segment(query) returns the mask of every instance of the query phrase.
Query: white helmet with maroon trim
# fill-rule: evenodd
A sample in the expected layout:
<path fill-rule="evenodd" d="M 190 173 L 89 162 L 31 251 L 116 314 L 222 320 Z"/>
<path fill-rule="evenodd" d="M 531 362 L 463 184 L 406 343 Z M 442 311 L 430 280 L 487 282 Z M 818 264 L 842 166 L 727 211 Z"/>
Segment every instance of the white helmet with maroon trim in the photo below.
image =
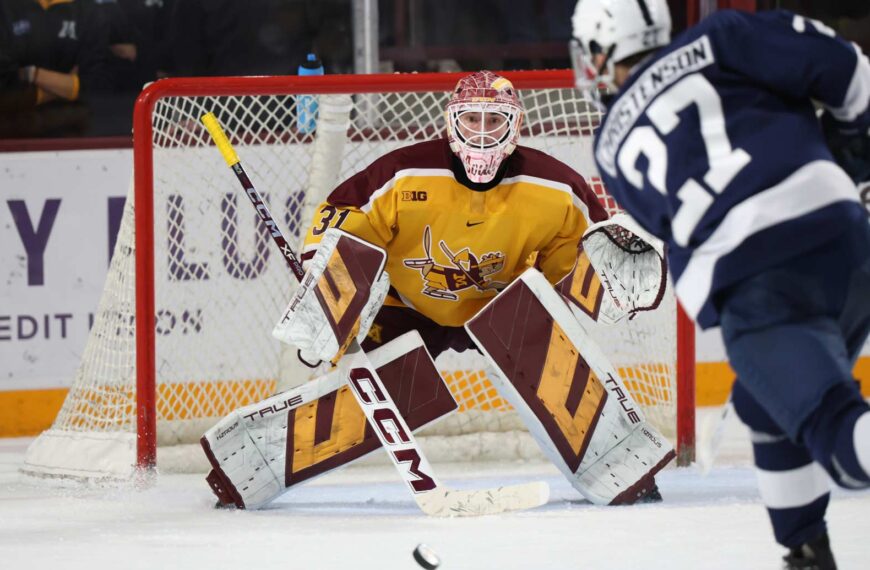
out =
<path fill-rule="evenodd" d="M 460 158 L 469 179 L 476 183 L 486 183 L 494 178 L 503 160 L 512 153 L 517 144 L 523 117 L 523 108 L 516 90 L 509 80 L 489 71 L 479 71 L 463 78 L 456 84 L 446 108 L 446 119 L 450 148 Z"/>

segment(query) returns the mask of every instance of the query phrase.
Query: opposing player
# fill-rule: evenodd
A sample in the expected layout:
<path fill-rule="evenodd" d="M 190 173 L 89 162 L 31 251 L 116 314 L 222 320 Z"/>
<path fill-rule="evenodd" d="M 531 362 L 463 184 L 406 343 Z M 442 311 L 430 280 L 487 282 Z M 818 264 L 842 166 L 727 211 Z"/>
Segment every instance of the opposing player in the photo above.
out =
<path fill-rule="evenodd" d="M 609 238 L 599 239 L 613 223 L 583 178 L 568 166 L 537 150 L 517 145 L 524 113 L 518 94 L 509 80 L 484 70 L 460 79 L 446 107 L 448 138 L 419 143 L 390 152 L 338 186 L 319 209 L 307 237 L 303 257 L 308 274 L 276 328 L 275 337 L 301 348 L 300 357 L 314 365 L 320 360 L 336 363 L 354 337 L 373 355 L 404 334 L 416 330 L 433 358 L 449 348 L 461 352 L 476 347 L 463 326 L 533 264 L 552 285 L 565 278 L 591 297 L 593 314 L 616 318 L 641 307 L 631 300 L 605 294 L 595 275 L 579 275 L 589 262 L 572 272 L 585 233 L 593 256 L 608 250 Z M 652 476 L 674 455 L 671 446 L 650 429 L 641 433 L 642 422 L 615 373 L 605 366 L 587 384 L 592 397 L 582 397 L 589 367 L 566 340 L 567 355 L 559 361 L 537 361 L 536 376 L 546 375 L 556 383 L 531 399 L 544 401 L 529 413 L 530 422 L 542 418 L 532 433 L 579 491 L 598 504 L 631 503 L 658 493 Z M 371 271 L 359 261 L 367 245 L 386 252 L 386 272 Z M 659 255 L 646 246 L 653 267 L 628 274 L 650 273 L 656 300 L 664 269 Z M 573 319 L 564 301 L 555 301 L 550 312 L 561 313 L 540 326 L 551 327 L 554 318 Z M 501 380 L 508 391 L 516 382 L 509 370 Z M 537 356 L 546 354 L 548 338 L 527 337 L 543 345 Z M 624 448 L 651 449 L 630 455 Z M 552 331 L 572 328 L 570 321 Z M 544 318 L 545 304 L 535 314 Z M 206 435 L 217 442 L 218 431 Z"/>
<path fill-rule="evenodd" d="M 595 140 L 595 157 L 608 190 L 643 227 L 668 243 L 670 264 L 679 300 L 704 329 L 720 325 L 730 362 L 738 377 L 732 396 L 737 413 L 751 430 L 761 496 L 768 508 L 776 540 L 790 550 L 785 557 L 787 568 L 835 568 L 824 519 L 829 493 L 826 473 L 844 488 L 861 488 L 870 485 L 870 413 L 850 372 L 870 329 L 870 227 L 854 183 L 869 176 L 870 66 L 866 56 L 822 24 L 787 12 L 747 13 L 720 11 L 673 39 L 666 0 L 580 0 L 573 19 L 578 87 L 595 90 L 602 82 L 618 88 Z M 822 125 L 842 142 L 828 146 L 811 100 L 825 106 Z"/>

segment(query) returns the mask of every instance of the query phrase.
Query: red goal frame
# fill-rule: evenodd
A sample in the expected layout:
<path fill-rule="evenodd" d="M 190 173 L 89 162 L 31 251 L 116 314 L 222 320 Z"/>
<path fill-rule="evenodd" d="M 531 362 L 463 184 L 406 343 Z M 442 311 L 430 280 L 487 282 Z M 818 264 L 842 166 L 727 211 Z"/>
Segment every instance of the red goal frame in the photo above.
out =
<path fill-rule="evenodd" d="M 332 94 L 431 91 L 449 91 L 465 73 L 421 73 L 417 74 L 382 74 L 360 75 L 172 78 L 156 81 L 144 89 L 137 99 L 133 118 L 134 140 L 134 205 L 137 218 L 135 239 L 136 257 L 136 283 L 137 465 L 141 468 L 153 468 L 156 464 L 156 337 L 154 256 L 141 253 L 154 250 L 153 155 L 152 113 L 160 98 L 175 96 L 238 95 L 264 95 L 274 93 L 309 93 Z M 687 465 L 694 459 L 695 433 L 695 326 L 678 304 L 676 329 L 677 343 L 677 439 L 676 446 L 678 465 Z M 572 70 L 498 72 L 512 81 L 518 89 L 543 88 L 574 88 L 574 79 Z"/>

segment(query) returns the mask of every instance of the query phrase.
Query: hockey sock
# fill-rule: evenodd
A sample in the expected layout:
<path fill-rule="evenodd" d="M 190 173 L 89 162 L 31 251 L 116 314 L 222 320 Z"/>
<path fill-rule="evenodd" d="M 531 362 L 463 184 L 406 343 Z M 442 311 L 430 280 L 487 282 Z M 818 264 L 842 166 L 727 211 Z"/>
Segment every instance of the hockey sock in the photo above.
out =
<path fill-rule="evenodd" d="M 817 410 L 806 423 L 801 432 L 802 439 L 810 450 L 814 459 L 822 465 L 837 484 L 846 488 L 858 489 L 870 486 L 870 418 L 870 408 L 863 399 L 855 384 L 850 382 L 836 386 L 825 395 Z"/>
<path fill-rule="evenodd" d="M 825 514 L 829 499 L 829 480 L 823 469 L 813 461 L 809 451 L 804 445 L 790 441 L 783 430 L 773 420 L 738 380 L 733 387 L 732 400 L 737 415 L 750 430 L 760 495 L 769 515 L 777 542 L 789 548 L 796 547 L 826 531 Z"/>
<path fill-rule="evenodd" d="M 870 446 L 870 411 L 858 408 L 851 412 L 844 422 L 841 435 L 836 443 L 833 460 L 833 468 L 839 472 L 837 482 L 843 485 L 854 488 L 862 488 L 870 486 Z"/>
<path fill-rule="evenodd" d="M 760 495 L 767 509 L 777 542 L 787 547 L 795 547 L 826 531 L 825 514 L 830 497 L 829 480 L 823 469 L 810 458 L 806 449 L 789 441 L 784 435 L 778 438 L 754 432 L 752 436 Z"/>

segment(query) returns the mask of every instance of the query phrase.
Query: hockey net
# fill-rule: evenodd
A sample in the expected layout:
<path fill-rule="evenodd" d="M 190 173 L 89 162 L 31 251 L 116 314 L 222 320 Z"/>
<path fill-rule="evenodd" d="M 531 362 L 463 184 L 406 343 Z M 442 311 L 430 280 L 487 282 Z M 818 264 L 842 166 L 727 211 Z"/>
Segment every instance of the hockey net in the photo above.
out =
<path fill-rule="evenodd" d="M 24 471 L 36 475 L 123 479 L 158 459 L 161 470 L 186 464 L 175 446 L 196 443 L 204 431 L 229 412 L 298 383 L 293 354 L 269 335 L 287 301 L 295 282 L 198 119 L 213 111 L 224 127 L 250 175 L 289 237 L 298 243 L 316 208 L 336 183 L 361 170 L 384 153 L 401 146 L 442 136 L 447 95 L 462 74 L 416 74 L 408 75 L 171 79 L 152 84 L 138 99 L 135 116 L 135 174 L 101 301 L 86 348 L 67 398 L 51 429 L 35 440 L 26 457 Z M 590 325 L 591 331 L 612 360 L 650 420 L 676 443 L 683 458 L 690 457 L 693 438 L 693 347 L 681 348 L 678 309 L 670 289 L 659 309 L 613 327 Z M 427 449 L 433 460 L 528 458 L 538 453 L 519 422 L 486 378 L 478 353 L 448 353 L 436 361 L 460 406 L 459 412 L 429 430 Z M 574 88 L 569 71 L 506 73 L 520 91 L 526 111 L 521 144 L 545 150 L 587 177 L 611 213 L 617 209 L 597 179 L 591 151 L 591 134 L 601 117 Z M 314 101 L 319 105 L 316 129 L 309 129 L 299 113 Z"/>

